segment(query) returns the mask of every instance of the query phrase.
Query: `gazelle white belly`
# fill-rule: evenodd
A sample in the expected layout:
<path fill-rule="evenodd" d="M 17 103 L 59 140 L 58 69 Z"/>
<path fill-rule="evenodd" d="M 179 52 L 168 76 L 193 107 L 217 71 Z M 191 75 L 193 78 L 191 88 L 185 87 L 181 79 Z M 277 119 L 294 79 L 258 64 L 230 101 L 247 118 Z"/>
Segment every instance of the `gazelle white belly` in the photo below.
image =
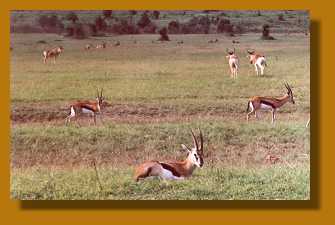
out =
<path fill-rule="evenodd" d="M 172 172 L 166 169 L 162 168 L 162 170 L 160 176 L 160 177 L 164 179 L 175 180 L 183 179 L 185 178 L 181 177 L 174 176 Z"/>
<path fill-rule="evenodd" d="M 267 110 L 271 110 L 273 108 L 271 106 L 264 104 L 261 103 L 260 106 L 261 109 Z"/>
<path fill-rule="evenodd" d="M 86 114 L 90 114 L 93 115 L 94 113 L 94 112 L 88 109 L 84 108 L 82 108 L 82 113 Z"/>

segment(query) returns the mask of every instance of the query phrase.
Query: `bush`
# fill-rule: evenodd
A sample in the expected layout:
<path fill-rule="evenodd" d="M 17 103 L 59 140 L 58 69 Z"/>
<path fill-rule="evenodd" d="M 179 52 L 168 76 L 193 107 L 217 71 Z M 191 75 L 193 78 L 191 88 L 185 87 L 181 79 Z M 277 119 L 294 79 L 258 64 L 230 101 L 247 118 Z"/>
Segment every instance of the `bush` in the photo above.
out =
<path fill-rule="evenodd" d="M 144 28 L 145 27 L 151 23 L 151 21 L 147 13 L 143 13 L 140 19 L 137 23 L 137 24 L 140 28 Z"/>
<path fill-rule="evenodd" d="M 153 12 L 153 18 L 157 20 L 158 19 L 159 19 L 160 12 L 156 10 L 154 11 Z"/>
<path fill-rule="evenodd" d="M 71 12 L 67 14 L 65 18 L 66 18 L 66 20 L 72 21 L 74 23 L 79 20 L 78 16 L 73 12 Z"/>
<path fill-rule="evenodd" d="M 168 34 L 167 28 L 165 27 L 163 27 L 163 28 L 159 30 L 160 38 L 157 40 L 162 41 L 170 41 Z"/>
<path fill-rule="evenodd" d="M 42 15 L 37 19 L 37 23 L 40 25 L 44 32 L 55 33 L 60 33 L 63 31 L 64 27 L 64 25 L 59 18 L 55 15 L 50 16 Z"/>
<path fill-rule="evenodd" d="M 263 27 L 261 39 L 266 40 L 274 40 L 275 38 L 271 36 L 270 35 L 270 26 L 268 24 L 264 24 L 266 25 L 263 25 Z"/>
<path fill-rule="evenodd" d="M 209 33 L 210 29 L 211 22 L 208 16 L 201 16 L 199 17 L 192 17 L 189 21 L 185 23 L 180 25 L 179 32 L 182 33 L 188 34 L 191 33 L 195 33 L 199 34 L 200 33 L 205 34 Z M 173 24 L 170 26 L 175 25 L 177 24 Z M 172 26 L 171 29 L 173 28 Z"/>
<path fill-rule="evenodd" d="M 122 19 L 115 23 L 113 24 L 111 28 L 111 32 L 113 33 L 120 34 L 138 34 L 139 32 L 139 31 L 138 27 L 134 24 L 130 22 L 129 23 L 126 19 Z"/>
<path fill-rule="evenodd" d="M 149 24 L 142 29 L 143 32 L 146 33 L 151 33 L 151 34 L 156 32 L 157 26 L 153 23 L 151 23 Z"/>
<path fill-rule="evenodd" d="M 107 28 L 107 24 L 104 19 L 100 16 L 98 16 L 95 21 L 95 25 L 97 30 L 100 31 L 105 31 Z"/>
<path fill-rule="evenodd" d="M 217 28 L 217 32 L 220 33 L 228 33 L 233 34 L 234 28 L 234 27 L 230 22 L 230 20 L 226 19 L 221 19 L 218 24 Z"/>
<path fill-rule="evenodd" d="M 167 30 L 168 28 L 168 33 L 172 34 L 176 34 L 180 33 L 180 27 L 181 27 L 179 22 L 177 21 L 172 21 L 170 22 L 169 22 L 168 26 Z"/>
<path fill-rule="evenodd" d="M 92 30 L 92 26 L 88 24 L 83 24 L 75 23 L 77 24 L 72 24 L 67 27 L 66 30 L 66 36 L 71 37 L 77 39 L 84 39 L 94 34 L 94 31 Z"/>

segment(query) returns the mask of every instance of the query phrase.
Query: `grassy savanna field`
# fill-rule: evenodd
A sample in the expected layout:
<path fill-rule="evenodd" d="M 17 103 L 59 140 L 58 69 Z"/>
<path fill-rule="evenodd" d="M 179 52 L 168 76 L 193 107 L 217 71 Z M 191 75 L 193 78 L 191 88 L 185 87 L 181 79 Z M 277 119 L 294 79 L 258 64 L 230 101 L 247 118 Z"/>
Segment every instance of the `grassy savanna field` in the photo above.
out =
<path fill-rule="evenodd" d="M 151 42 L 158 39 L 158 35 L 128 35 L 103 37 L 86 40 L 75 40 L 52 34 L 12 34 L 11 69 L 10 83 L 11 87 L 11 198 L 16 199 L 310 199 L 310 131 L 305 127 L 310 111 L 310 84 L 309 37 L 302 34 L 277 34 L 275 41 L 261 41 L 258 34 L 249 33 L 235 38 L 217 34 L 203 35 L 170 35 L 171 42 Z M 190 129 L 202 128 L 205 140 L 204 167 L 196 170 L 191 178 L 181 181 L 162 181 L 158 179 L 150 179 L 136 183 L 132 177 L 134 166 L 146 160 L 157 159 L 162 160 L 183 159 L 187 154 L 181 150 L 180 143 L 191 145 Z M 252 116 L 250 123 L 246 122 L 246 110 L 248 98 L 254 95 L 280 96 L 286 93 L 284 80 L 292 86 L 296 104 L 287 103 L 278 111 L 276 124 L 270 124 L 270 112 L 263 112 L 257 120 Z M 95 99 L 96 88 L 103 88 L 108 104 L 103 110 L 103 114 L 95 127 L 91 118 L 81 118 L 65 127 L 65 118 L 69 112 L 69 104 L 78 99 Z M 245 52 L 250 47 L 266 54 L 268 64 L 263 77 L 256 77 L 253 66 L 248 63 Z M 228 65 L 225 55 L 226 48 L 233 48 L 232 39 L 241 41 L 234 46 L 240 59 L 240 68 L 237 80 L 230 78 Z M 65 49 L 55 65 L 51 61 L 44 65 L 41 54 L 44 48 L 62 45 Z M 86 43 L 95 44 L 105 40 L 108 45 L 106 49 L 83 50 Z M 280 158 L 276 163 L 270 163 L 265 159 L 269 154 Z M 95 159 L 101 183 L 101 189 L 92 163 Z M 116 39 L 122 43 L 118 48 L 110 46 Z M 209 44 L 208 40 L 219 38 L 219 43 Z M 183 40 L 184 44 L 178 45 L 179 40 Z"/>

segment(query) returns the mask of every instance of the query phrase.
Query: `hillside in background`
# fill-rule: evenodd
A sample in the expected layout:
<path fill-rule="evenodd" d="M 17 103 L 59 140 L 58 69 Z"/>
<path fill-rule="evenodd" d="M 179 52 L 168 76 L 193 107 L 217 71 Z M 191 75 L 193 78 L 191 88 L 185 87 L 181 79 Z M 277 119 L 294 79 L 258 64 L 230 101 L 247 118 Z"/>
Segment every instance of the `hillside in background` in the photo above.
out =
<path fill-rule="evenodd" d="M 110 34 L 128 34 L 159 33 L 162 28 L 167 28 L 168 34 L 208 34 L 223 33 L 232 36 L 244 33 L 261 33 L 263 29 L 264 25 L 268 25 L 272 33 L 309 33 L 309 16 L 308 11 L 287 10 L 279 11 L 253 11 L 249 10 L 241 11 L 217 10 L 187 11 L 144 11 L 126 10 L 122 11 L 106 10 L 95 10 L 89 11 L 85 10 L 73 11 L 50 11 L 23 10 L 11 12 L 11 33 L 56 33 L 80 39 L 86 38 L 92 36 L 104 36 Z"/>

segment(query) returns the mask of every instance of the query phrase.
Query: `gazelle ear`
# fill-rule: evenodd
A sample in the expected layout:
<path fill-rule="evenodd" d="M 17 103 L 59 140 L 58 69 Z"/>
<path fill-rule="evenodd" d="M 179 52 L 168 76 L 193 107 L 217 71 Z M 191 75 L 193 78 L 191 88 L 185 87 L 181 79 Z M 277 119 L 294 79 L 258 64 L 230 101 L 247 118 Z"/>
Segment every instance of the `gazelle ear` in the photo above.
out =
<path fill-rule="evenodd" d="M 181 144 L 181 147 L 185 150 L 189 152 L 191 152 L 191 149 L 186 146 L 185 144 Z"/>

